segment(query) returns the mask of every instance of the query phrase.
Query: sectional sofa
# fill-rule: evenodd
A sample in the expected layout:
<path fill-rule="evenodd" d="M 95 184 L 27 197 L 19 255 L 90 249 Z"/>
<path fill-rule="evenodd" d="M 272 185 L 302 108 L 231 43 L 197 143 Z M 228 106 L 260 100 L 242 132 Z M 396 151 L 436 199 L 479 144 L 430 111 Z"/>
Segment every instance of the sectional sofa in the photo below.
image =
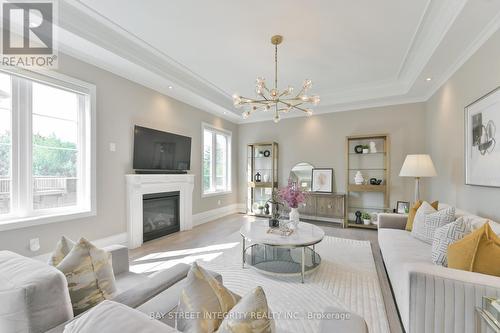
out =
<path fill-rule="evenodd" d="M 471 333 L 476 332 L 476 326 L 475 307 L 481 305 L 483 296 L 500 297 L 500 277 L 453 269 L 433 264 L 431 257 L 431 245 L 412 237 L 411 233 L 405 230 L 407 216 L 398 214 L 379 214 L 379 221 L 378 240 L 385 266 L 388 274 L 403 326 L 407 333 L 433 332 L 448 333 Z M 471 216 L 474 230 L 484 224 L 487 220 L 461 210 L 456 210 L 456 218 L 463 216 Z M 494 233 L 500 234 L 500 223 L 489 221 Z M 439 210 L 448 207 L 448 205 L 440 205 Z"/>

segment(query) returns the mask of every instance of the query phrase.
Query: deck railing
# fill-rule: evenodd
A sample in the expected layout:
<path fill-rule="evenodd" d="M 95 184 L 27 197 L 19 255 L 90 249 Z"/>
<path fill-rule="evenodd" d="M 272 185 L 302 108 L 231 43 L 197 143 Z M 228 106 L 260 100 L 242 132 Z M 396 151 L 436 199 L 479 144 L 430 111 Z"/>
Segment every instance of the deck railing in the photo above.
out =
<path fill-rule="evenodd" d="M 77 180 L 73 177 L 33 177 L 33 193 L 39 195 L 48 194 L 46 195 L 58 193 L 62 194 L 67 192 L 68 188 L 68 182 Z M 10 194 L 10 178 L 0 177 L 0 194 Z"/>

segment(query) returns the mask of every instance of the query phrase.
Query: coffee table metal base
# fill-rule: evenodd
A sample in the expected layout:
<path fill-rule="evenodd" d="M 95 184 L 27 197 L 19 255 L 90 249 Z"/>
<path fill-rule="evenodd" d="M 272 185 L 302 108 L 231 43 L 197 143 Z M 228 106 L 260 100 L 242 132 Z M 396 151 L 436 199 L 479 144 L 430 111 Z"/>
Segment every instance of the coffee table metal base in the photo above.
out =
<path fill-rule="evenodd" d="M 313 271 L 318 268 L 321 262 L 321 256 L 314 251 L 314 247 L 312 248 L 306 246 L 300 247 L 282 247 L 259 244 L 254 244 L 243 249 L 243 265 L 246 263 L 253 268 L 265 274 L 276 275 L 301 275 L 302 284 L 304 281 L 304 275 Z"/>

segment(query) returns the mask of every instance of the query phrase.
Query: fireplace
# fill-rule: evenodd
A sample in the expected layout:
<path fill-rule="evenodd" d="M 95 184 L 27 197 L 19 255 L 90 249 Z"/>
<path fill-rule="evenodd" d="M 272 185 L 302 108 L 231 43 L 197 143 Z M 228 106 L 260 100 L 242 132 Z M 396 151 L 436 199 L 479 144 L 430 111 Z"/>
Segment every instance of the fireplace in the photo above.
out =
<path fill-rule="evenodd" d="M 179 190 L 174 192 L 169 192 L 145 194 L 143 196 L 143 242 L 147 241 L 167 235 L 176 232 L 180 231 L 179 204 L 180 194 Z"/>

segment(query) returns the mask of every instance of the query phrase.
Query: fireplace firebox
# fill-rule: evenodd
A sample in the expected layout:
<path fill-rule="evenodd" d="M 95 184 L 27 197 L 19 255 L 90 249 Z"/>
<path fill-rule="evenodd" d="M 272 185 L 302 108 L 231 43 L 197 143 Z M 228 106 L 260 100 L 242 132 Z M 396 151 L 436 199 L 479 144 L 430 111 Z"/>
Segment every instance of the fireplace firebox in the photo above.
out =
<path fill-rule="evenodd" d="M 178 231 L 180 230 L 179 209 L 179 205 L 180 191 L 170 192 L 147 194 L 143 194 L 143 242 L 149 241 Z"/>

